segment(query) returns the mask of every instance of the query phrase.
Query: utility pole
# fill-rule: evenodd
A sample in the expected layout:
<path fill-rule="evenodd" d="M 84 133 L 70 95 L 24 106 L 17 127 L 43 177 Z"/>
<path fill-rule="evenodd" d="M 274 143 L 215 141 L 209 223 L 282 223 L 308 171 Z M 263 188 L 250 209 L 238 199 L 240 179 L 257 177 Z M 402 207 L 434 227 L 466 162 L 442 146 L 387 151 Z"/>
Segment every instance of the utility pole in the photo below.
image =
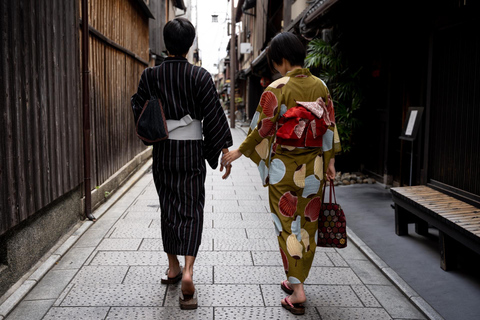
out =
<path fill-rule="evenodd" d="M 230 76 L 230 127 L 235 129 L 235 84 L 236 62 L 236 52 L 235 48 L 236 44 L 236 36 L 235 32 L 236 30 L 236 26 L 234 0 L 230 0 L 231 2 L 231 29 L 230 52 L 230 71 L 231 69 Z"/>

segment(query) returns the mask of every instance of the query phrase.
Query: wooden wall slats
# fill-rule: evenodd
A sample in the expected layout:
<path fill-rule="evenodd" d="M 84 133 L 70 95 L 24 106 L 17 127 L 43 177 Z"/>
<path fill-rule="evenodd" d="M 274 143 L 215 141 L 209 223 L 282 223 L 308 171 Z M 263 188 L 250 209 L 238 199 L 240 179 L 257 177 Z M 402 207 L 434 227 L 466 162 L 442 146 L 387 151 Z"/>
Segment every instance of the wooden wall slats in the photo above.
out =
<path fill-rule="evenodd" d="M 135 135 L 130 102 L 130 98 L 136 91 L 140 75 L 146 66 L 142 63 L 91 34 L 91 70 L 92 150 L 95 159 L 92 168 L 92 188 L 102 183 L 145 148 Z M 148 62 L 148 21 L 136 9 L 132 1 L 99 0 L 91 3 L 90 25 L 105 37 L 135 54 Z M 125 78 L 129 72 L 129 79 Z"/>
<path fill-rule="evenodd" d="M 62 195 L 81 184 L 81 141 L 79 137 L 80 100 L 79 93 L 78 13 L 76 3 L 58 0 L 20 1 L 8 0 L 1 3 L 0 23 L 2 30 L 0 41 L 1 80 L 0 87 L 2 106 L 0 132 L 0 179 L 0 234 L 15 226 Z"/>
<path fill-rule="evenodd" d="M 430 140 L 429 171 L 429 177 L 434 180 L 475 195 L 480 195 L 480 128 L 480 99 L 478 93 L 478 86 L 480 82 L 480 37 L 469 24 L 465 23 L 440 30 L 437 33 L 434 53 L 431 124 L 430 136 L 435 138 Z M 453 39 L 449 46 L 443 46 L 441 42 L 446 37 Z"/>
<path fill-rule="evenodd" d="M 0 117 L 0 235 L 20 223 L 60 197 L 83 183 L 83 133 L 82 124 L 83 104 L 81 94 L 81 29 L 78 22 L 81 16 L 81 1 L 45 0 L 9 0 L 0 2 L 0 28 L 9 31 L 0 33 L 0 99 L 2 106 Z M 90 34 L 90 77 L 92 189 L 101 184 L 145 148 L 135 135 L 130 102 L 131 95 L 136 91 L 140 75 L 146 65 L 130 55 Z M 148 21 L 132 0 L 97 0 L 89 2 L 90 24 L 106 36 L 142 59 L 148 62 Z"/>

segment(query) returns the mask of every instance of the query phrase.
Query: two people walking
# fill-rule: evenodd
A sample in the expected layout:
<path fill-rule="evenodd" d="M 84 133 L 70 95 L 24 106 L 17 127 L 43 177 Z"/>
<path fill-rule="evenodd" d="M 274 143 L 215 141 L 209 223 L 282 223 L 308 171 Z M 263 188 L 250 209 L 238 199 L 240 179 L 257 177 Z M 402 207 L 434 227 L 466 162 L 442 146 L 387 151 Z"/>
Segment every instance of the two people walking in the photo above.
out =
<path fill-rule="evenodd" d="M 281 289 L 290 295 L 280 301 L 282 306 L 294 314 L 303 314 L 305 310 L 303 304 L 306 300 L 303 284 L 308 276 L 315 253 L 322 190 L 326 180 L 335 178 L 334 154 L 340 151 L 340 144 L 336 130 L 333 105 L 326 85 L 303 67 L 305 48 L 299 39 L 292 33 L 281 33 L 272 39 L 268 51 L 269 62 L 283 77 L 270 84 L 263 93 L 251 124 L 248 136 L 238 149 L 229 151 L 233 143 L 229 127 L 211 77 L 205 69 L 191 65 L 185 58 L 195 36 L 195 29 L 187 19 L 177 18 L 165 24 L 164 39 L 169 56 L 161 66 L 146 69 L 142 75 L 137 93 L 132 98 L 132 108 L 141 108 L 149 98 L 147 94 L 147 83 L 162 102 L 167 119 L 179 120 L 187 115 L 196 120 L 203 121 L 203 139 L 199 138 L 190 125 L 174 129 L 183 131 L 179 140 L 170 139 L 156 143 L 153 148 L 153 172 L 155 185 L 160 199 L 162 239 L 170 264 L 162 283 L 171 284 L 181 281 L 180 308 L 185 309 L 197 308 L 197 294 L 193 281 L 193 266 L 201 241 L 205 195 L 206 160 L 214 170 L 218 165 L 218 160 L 221 153 L 220 171 L 225 170 L 224 179 L 229 176 L 233 162 L 243 155 L 249 158 L 257 164 L 264 186 L 268 188 L 270 208 L 280 247 L 279 259 L 282 259 L 286 278 L 281 283 Z M 178 255 L 185 256 L 185 267 L 180 266 Z"/>

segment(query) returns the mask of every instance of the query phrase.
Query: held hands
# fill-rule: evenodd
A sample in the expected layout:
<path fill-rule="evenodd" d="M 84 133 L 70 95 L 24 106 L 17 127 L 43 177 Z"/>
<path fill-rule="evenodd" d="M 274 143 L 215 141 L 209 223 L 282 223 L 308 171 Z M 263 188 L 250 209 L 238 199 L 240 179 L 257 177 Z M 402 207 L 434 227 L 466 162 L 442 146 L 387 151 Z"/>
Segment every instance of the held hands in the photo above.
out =
<path fill-rule="evenodd" d="M 222 178 L 225 179 L 230 175 L 232 164 L 232 162 L 239 158 L 242 154 L 238 149 L 234 150 L 233 150 L 229 152 L 228 149 L 223 149 L 225 150 L 222 150 L 224 155 L 223 156 L 221 160 L 221 166 L 220 171 L 223 171 L 224 166 L 226 169 L 226 171 Z"/>

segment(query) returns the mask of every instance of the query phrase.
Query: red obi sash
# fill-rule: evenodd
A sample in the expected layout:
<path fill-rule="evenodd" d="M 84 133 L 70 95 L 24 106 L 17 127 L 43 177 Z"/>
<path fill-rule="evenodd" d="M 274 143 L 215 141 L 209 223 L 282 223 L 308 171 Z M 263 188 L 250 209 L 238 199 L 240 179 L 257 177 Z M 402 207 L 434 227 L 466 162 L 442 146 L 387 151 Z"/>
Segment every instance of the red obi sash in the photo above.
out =
<path fill-rule="evenodd" d="M 322 139 L 328 127 L 328 126 L 323 117 L 324 113 L 322 109 L 319 114 L 318 109 L 314 110 L 308 106 L 303 105 L 307 103 L 298 102 L 299 106 L 294 107 L 288 110 L 278 121 L 279 125 L 276 136 L 278 144 L 297 147 L 322 147 Z M 315 115 L 321 115 L 319 117 Z M 313 114 L 310 110 L 314 112 Z"/>

